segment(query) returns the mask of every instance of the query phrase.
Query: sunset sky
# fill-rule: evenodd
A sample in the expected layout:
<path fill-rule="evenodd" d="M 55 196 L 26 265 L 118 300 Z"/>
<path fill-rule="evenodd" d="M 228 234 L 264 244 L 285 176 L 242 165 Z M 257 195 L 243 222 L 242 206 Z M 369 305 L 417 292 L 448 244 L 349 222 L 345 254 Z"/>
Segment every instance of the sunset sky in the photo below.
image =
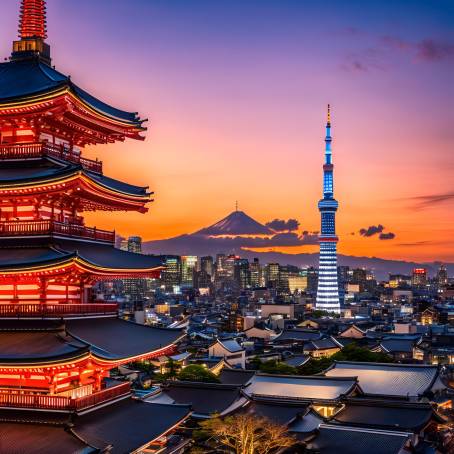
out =
<path fill-rule="evenodd" d="M 55 67 L 94 95 L 122 109 L 136 111 L 149 120 L 147 140 L 87 148 L 85 155 L 102 159 L 106 175 L 151 188 L 156 196 L 148 214 L 98 213 L 87 215 L 87 222 L 100 228 L 115 229 L 122 235 L 139 234 L 146 240 L 161 239 L 195 231 L 219 220 L 234 210 L 237 199 L 241 209 L 262 223 L 275 219 L 298 218 L 302 230 L 319 230 L 317 202 L 321 196 L 324 128 L 326 104 L 332 105 L 335 194 L 340 204 L 337 220 L 340 253 L 401 259 L 454 261 L 454 2 L 450 0 L 424 1 L 392 0 L 292 0 L 48 0 L 48 38 Z M 0 21 L 0 56 L 8 57 L 12 40 L 16 38 L 19 0 L 3 0 Z M 381 241 L 378 234 L 367 237 L 358 233 L 360 229 L 381 225 L 396 238 Z M 311 246 L 300 246 L 297 251 L 311 250 Z"/>

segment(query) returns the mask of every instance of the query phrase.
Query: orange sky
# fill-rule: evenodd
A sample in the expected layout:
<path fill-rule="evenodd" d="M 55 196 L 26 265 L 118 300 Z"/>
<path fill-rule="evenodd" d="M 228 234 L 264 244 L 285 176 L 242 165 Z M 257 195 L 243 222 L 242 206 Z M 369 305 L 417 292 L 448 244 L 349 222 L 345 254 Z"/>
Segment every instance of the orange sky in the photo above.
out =
<path fill-rule="evenodd" d="M 54 65 L 91 93 L 120 108 L 140 112 L 141 116 L 150 119 L 146 142 L 119 143 L 85 150 L 86 156 L 102 158 L 106 175 L 140 185 L 148 185 L 157 194 L 148 214 L 94 213 L 87 215 L 87 223 L 125 235 L 138 234 L 146 240 L 166 238 L 198 230 L 228 215 L 238 199 L 240 208 L 260 222 L 297 217 L 303 230 L 319 230 L 317 202 L 321 196 L 325 106 L 330 101 L 333 109 L 333 152 L 335 167 L 335 195 L 340 204 L 337 219 L 340 253 L 401 259 L 454 261 L 453 171 L 454 116 L 449 105 L 454 98 L 453 69 L 454 58 L 453 3 L 448 1 L 433 2 L 415 1 L 409 11 L 406 0 L 371 1 L 357 9 L 355 1 L 255 1 L 245 2 L 234 0 L 176 2 L 140 0 L 81 0 L 77 2 L 48 0 L 49 39 Z M 18 0 L 3 0 L 0 18 L 1 55 L 8 56 L 17 28 Z M 397 237 L 386 241 L 358 236 L 359 229 L 380 223 Z"/>

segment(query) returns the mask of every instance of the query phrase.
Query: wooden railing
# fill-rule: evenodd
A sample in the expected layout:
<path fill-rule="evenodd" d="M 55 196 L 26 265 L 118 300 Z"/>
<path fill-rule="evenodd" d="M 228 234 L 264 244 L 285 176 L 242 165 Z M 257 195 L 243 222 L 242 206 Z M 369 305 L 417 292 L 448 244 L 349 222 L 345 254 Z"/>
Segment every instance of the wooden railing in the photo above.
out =
<path fill-rule="evenodd" d="M 115 303 L 93 303 L 89 304 L 71 303 L 63 303 L 59 304 L 32 302 L 28 303 L 20 302 L 14 303 L 9 300 L 3 301 L 0 300 L 0 318 L 35 317 L 43 317 L 56 316 L 60 317 L 74 315 L 104 315 L 116 313 L 118 310 L 118 305 Z"/>
<path fill-rule="evenodd" d="M 46 156 L 48 156 L 79 164 L 85 169 L 97 173 L 102 174 L 102 162 L 97 160 L 92 160 L 81 156 L 79 152 L 66 148 L 62 145 L 57 145 L 46 142 L 41 143 L 34 143 L 18 144 L 0 145 L 0 159 L 15 159 L 36 158 Z"/>
<path fill-rule="evenodd" d="M 67 236 L 84 238 L 113 243 L 115 242 L 115 231 L 108 231 L 87 227 L 79 224 L 58 222 L 53 220 L 37 220 L 35 221 L 14 221 L 0 222 L 0 236 L 14 236 L 35 235 L 58 234 Z"/>
<path fill-rule="evenodd" d="M 16 408 L 40 409 L 66 411 L 78 411 L 104 403 L 119 397 L 124 396 L 130 393 L 130 386 L 129 382 L 125 382 L 116 386 L 105 389 L 87 396 L 74 399 L 66 396 L 50 395 L 43 395 L 24 393 L 19 394 L 7 393 L 0 393 L 0 407 Z"/>

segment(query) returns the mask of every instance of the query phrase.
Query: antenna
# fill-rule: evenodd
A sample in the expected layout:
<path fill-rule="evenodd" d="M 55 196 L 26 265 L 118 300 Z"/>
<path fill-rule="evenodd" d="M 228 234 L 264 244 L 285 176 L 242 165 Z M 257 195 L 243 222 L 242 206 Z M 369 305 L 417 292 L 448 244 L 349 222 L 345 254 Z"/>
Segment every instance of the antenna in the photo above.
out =
<path fill-rule="evenodd" d="M 238 200 L 236 200 L 235 203 L 235 211 L 238 212 Z"/>

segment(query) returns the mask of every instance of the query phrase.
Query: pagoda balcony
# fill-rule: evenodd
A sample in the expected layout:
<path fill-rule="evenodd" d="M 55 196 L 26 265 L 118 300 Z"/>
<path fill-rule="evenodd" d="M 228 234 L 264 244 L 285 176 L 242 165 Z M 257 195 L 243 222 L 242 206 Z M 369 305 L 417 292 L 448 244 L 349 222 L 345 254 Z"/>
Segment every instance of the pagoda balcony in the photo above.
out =
<path fill-rule="evenodd" d="M 88 304 L 76 303 L 57 303 L 43 302 L 41 303 L 36 300 L 31 300 L 28 302 L 22 302 L 25 300 L 19 300 L 15 303 L 10 300 L 0 300 L 0 318 L 49 318 L 58 317 L 85 316 L 108 315 L 118 314 L 118 305 L 115 303 L 92 303 Z"/>
<path fill-rule="evenodd" d="M 0 237 L 46 235 L 55 235 L 73 237 L 111 243 L 112 245 L 115 241 L 115 231 L 108 231 L 84 226 L 79 224 L 63 222 L 58 222 L 50 219 L 48 220 L 24 221 L 12 221 L 0 222 Z"/>
<path fill-rule="evenodd" d="M 51 157 L 77 164 L 80 164 L 85 170 L 101 174 L 103 173 L 102 161 L 88 159 L 81 156 L 80 153 L 66 148 L 62 145 L 57 145 L 45 142 L 41 143 L 33 143 L 0 145 L 0 159 L 25 159 L 32 158 Z"/>
<path fill-rule="evenodd" d="M 29 409 L 71 412 L 81 411 L 130 395 L 131 389 L 129 382 L 124 382 L 83 397 L 75 398 L 71 398 L 66 396 L 34 394 L 30 393 L 14 393 L 10 390 L 0 390 L 0 408 Z"/>

